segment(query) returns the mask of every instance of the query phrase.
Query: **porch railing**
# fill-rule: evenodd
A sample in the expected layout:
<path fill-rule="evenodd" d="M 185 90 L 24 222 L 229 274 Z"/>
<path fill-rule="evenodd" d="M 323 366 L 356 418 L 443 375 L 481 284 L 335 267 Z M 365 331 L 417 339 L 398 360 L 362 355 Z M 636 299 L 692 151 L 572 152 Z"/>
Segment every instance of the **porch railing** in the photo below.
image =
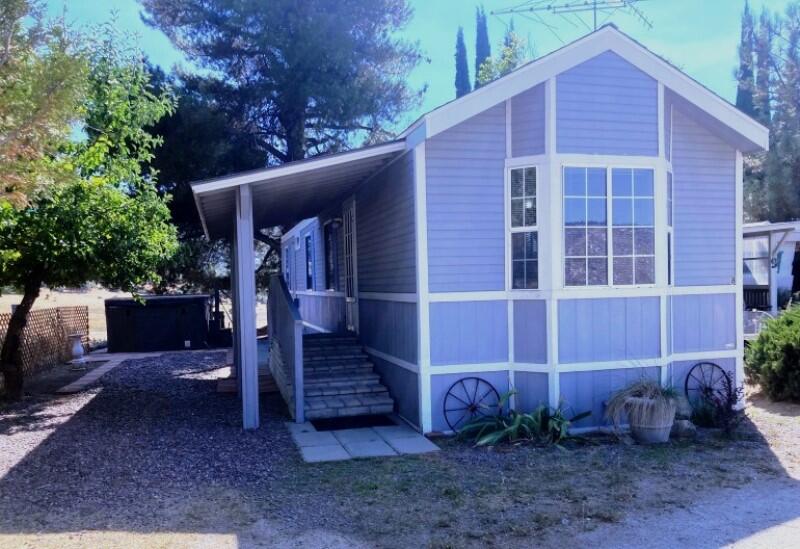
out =
<path fill-rule="evenodd" d="M 289 407 L 290 413 L 297 423 L 304 422 L 303 337 L 303 320 L 282 276 L 277 274 L 270 279 L 268 302 L 268 323 L 270 347 L 269 363 L 271 372 L 282 395 Z"/>

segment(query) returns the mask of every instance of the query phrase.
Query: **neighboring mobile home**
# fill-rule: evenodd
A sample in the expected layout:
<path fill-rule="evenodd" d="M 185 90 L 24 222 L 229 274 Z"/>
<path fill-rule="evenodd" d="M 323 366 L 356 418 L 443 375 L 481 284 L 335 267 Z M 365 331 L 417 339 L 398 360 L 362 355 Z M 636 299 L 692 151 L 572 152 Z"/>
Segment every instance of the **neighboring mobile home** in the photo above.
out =
<path fill-rule="evenodd" d="M 602 425 L 604 404 L 613 390 L 643 375 L 682 387 L 688 368 L 702 359 L 714 362 L 742 382 L 742 155 L 767 148 L 768 130 L 612 26 L 607 26 L 423 116 L 393 142 L 196 184 L 193 192 L 208 236 L 233 236 L 237 330 L 235 355 L 241 376 L 246 427 L 258 425 L 258 397 L 255 385 L 252 254 L 251 237 L 254 228 L 282 225 L 289 228 L 282 240 L 283 280 L 274 282 L 270 296 L 270 330 L 273 340 L 273 368 L 295 419 L 393 410 L 424 432 L 451 430 L 445 396 L 452 387 L 465 399 L 474 391 L 516 389 L 512 405 L 527 411 L 541 402 L 594 412 L 580 427 Z M 311 336 L 314 331 L 351 332 L 356 336 Z M 345 381 L 336 386 L 337 370 Z"/>

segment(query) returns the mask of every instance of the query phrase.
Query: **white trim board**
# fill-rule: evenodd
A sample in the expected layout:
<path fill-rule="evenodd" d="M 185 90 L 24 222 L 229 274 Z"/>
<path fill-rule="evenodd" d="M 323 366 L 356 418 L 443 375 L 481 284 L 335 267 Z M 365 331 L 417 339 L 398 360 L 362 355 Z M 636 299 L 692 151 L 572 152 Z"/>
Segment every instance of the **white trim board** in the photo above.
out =
<path fill-rule="evenodd" d="M 364 349 L 366 353 L 374 356 L 387 362 L 391 363 L 419 375 L 419 366 L 390 354 L 388 354 L 368 346 L 365 346 Z"/>

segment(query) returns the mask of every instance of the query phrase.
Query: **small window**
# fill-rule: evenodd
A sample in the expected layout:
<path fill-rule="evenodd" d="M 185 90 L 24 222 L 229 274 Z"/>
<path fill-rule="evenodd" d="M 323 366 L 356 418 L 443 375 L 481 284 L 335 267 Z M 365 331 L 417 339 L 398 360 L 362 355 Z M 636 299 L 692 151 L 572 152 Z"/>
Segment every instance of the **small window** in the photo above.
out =
<path fill-rule="evenodd" d="M 608 284 L 608 261 L 607 178 L 605 168 L 580 168 L 566 167 L 564 171 L 564 280 L 566 286 L 595 286 Z"/>
<path fill-rule="evenodd" d="M 538 240 L 537 217 L 537 171 L 535 167 L 514 168 L 510 172 L 510 207 L 511 255 L 512 289 L 538 289 Z"/>
<path fill-rule="evenodd" d="M 669 286 L 673 285 L 673 200 L 673 176 L 671 172 L 668 172 L 667 177 L 667 282 Z"/>
<path fill-rule="evenodd" d="M 292 263 L 291 250 L 290 245 L 287 245 L 284 251 L 284 278 L 287 285 L 290 290 L 293 289 L 294 284 L 292 278 L 291 261 Z"/>
<path fill-rule="evenodd" d="M 324 229 L 325 257 L 325 282 L 327 290 L 337 290 L 339 285 L 338 244 L 338 226 L 335 221 L 325 224 Z"/>
<path fill-rule="evenodd" d="M 655 236 L 654 207 L 654 171 L 649 169 L 624 169 L 614 168 L 612 172 L 612 199 L 613 285 L 638 285 L 655 283 Z"/>
<path fill-rule="evenodd" d="M 307 235 L 305 239 L 306 267 L 306 289 L 309 290 L 313 289 L 314 254 L 313 253 L 313 244 L 311 235 Z"/>

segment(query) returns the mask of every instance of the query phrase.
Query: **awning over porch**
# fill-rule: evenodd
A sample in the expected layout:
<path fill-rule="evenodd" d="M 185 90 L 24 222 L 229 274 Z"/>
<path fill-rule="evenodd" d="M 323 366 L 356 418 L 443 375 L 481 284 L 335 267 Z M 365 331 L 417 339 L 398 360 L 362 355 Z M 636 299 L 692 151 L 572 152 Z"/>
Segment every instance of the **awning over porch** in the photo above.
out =
<path fill-rule="evenodd" d="M 342 200 L 394 158 L 405 150 L 405 140 L 400 140 L 346 152 L 321 156 L 289 163 L 284 165 L 193 183 L 192 188 L 199 213 L 206 235 L 210 238 L 227 237 L 233 233 L 236 207 L 235 190 L 244 185 L 249 185 L 251 189 L 254 227 L 259 228 L 290 224 L 315 215 L 330 205 Z"/>

